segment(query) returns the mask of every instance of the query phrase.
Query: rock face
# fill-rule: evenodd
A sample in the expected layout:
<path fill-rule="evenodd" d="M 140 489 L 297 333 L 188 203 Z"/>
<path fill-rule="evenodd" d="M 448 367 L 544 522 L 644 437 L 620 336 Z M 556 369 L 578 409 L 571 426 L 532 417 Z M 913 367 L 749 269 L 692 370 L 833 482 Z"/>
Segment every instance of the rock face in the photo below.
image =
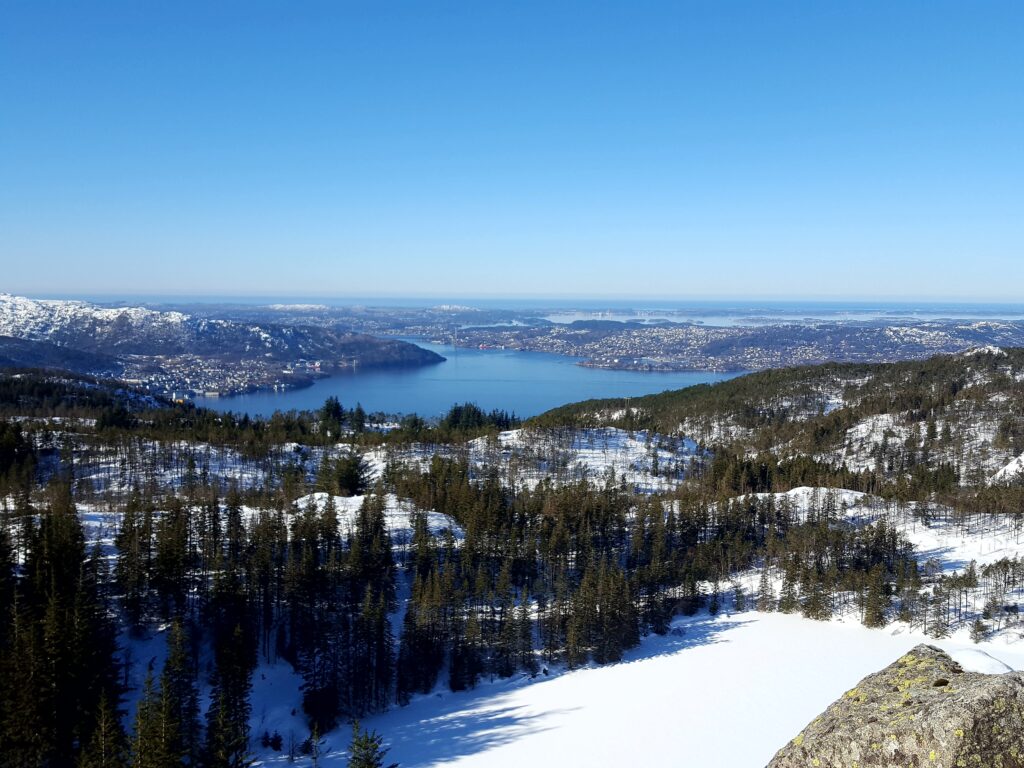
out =
<path fill-rule="evenodd" d="M 856 687 L 848 691 L 777 753 L 767 768 L 865 768 L 872 766 L 930 768 L 1024 768 L 1024 672 L 993 675 L 966 672 L 942 650 L 921 644 L 889 666 L 863 679 Z"/>

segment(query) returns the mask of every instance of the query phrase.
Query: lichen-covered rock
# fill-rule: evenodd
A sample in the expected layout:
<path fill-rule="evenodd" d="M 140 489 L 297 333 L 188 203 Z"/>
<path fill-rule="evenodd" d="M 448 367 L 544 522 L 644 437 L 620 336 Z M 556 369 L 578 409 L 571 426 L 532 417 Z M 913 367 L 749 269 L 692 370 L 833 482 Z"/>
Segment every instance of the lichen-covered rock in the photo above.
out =
<path fill-rule="evenodd" d="M 940 649 L 921 644 L 886 668 L 869 676 L 847 692 L 778 752 L 767 768 L 866 768 L 870 766 L 933 768 L 1024 768 L 1024 672 L 990 675 L 967 672 Z"/>

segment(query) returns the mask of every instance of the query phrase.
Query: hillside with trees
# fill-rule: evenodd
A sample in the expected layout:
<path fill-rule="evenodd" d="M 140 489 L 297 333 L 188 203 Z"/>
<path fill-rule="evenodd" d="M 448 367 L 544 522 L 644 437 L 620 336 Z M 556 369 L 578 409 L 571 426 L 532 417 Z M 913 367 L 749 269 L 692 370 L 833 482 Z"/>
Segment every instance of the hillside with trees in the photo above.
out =
<path fill-rule="evenodd" d="M 241 766 L 260 756 L 315 760 L 327 734 L 351 733 L 353 723 L 437 691 L 466 691 L 481 683 L 617 662 L 647 636 L 668 633 L 674 617 L 728 609 L 798 614 L 815 621 L 843 616 L 874 628 L 895 622 L 938 637 L 964 627 L 983 637 L 1015 627 L 1024 579 L 1020 552 L 948 569 L 920 546 L 924 535 L 1020 537 L 1024 488 L 1012 468 L 1020 451 L 1024 351 L 1007 350 L 888 365 L 831 365 L 771 372 L 631 401 L 594 401 L 567 406 L 523 424 L 510 414 L 457 403 L 444 418 L 387 425 L 332 397 L 317 411 L 276 415 L 267 420 L 216 414 L 87 378 L 28 370 L 0 377 L 0 678 L 10 695 L 0 705 L 0 755 L 12 766 Z M 293 681 L 294 711 L 267 721 L 268 686 L 282 675 Z M 352 752 L 384 749 L 379 736 L 355 728 Z"/>

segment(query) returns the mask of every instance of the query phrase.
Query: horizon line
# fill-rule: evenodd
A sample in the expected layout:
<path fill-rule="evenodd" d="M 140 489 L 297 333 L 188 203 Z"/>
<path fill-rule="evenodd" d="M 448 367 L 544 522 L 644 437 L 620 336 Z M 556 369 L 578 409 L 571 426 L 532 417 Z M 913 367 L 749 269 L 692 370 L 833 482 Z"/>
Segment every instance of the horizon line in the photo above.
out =
<path fill-rule="evenodd" d="M 919 304 L 1024 305 L 1023 297 L 926 295 L 905 296 L 875 295 L 844 296 L 833 294 L 788 295 L 774 294 L 645 295 L 639 294 L 568 294 L 542 293 L 528 294 L 408 293 L 315 293 L 246 291 L 162 292 L 143 290 L 101 291 L 54 291 L 50 292 L 4 290 L 0 293 L 34 299 L 114 301 L 132 299 L 147 301 L 187 300 L 199 303 L 233 302 L 244 303 L 270 300 L 276 303 L 308 303 L 312 301 L 347 301 L 360 302 L 382 300 L 391 302 L 404 300 L 446 303 L 470 301 L 521 301 L 526 302 L 565 301 L 660 302 L 706 302 L 825 303 L 829 304 L 872 303 L 895 305 Z"/>

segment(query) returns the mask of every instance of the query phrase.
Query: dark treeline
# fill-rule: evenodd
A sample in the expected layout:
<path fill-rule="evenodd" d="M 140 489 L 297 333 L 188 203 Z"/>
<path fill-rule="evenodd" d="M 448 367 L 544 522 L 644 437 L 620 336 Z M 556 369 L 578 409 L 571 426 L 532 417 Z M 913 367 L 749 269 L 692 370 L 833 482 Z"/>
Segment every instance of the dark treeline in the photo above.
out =
<path fill-rule="evenodd" d="M 629 400 L 591 400 L 557 408 L 530 421 L 537 426 L 616 426 L 627 429 L 650 429 L 671 435 L 685 423 L 688 434 L 704 443 L 721 442 L 715 429 L 726 424 L 739 428 L 737 439 L 745 448 L 771 450 L 784 446 L 789 453 L 815 454 L 840 447 L 848 429 L 870 416 L 894 414 L 895 423 L 918 429 L 920 434 L 911 446 L 894 442 L 880 459 L 880 468 L 891 476 L 900 473 L 903 461 L 929 464 L 943 455 L 939 449 L 958 442 L 983 420 L 991 419 L 999 424 L 995 444 L 1019 455 L 1024 450 L 1024 349 L 1005 349 L 996 354 L 940 355 L 927 360 L 880 364 L 830 364 L 762 371 L 711 385 L 702 385 Z"/>
<path fill-rule="evenodd" d="M 26 487 L 31 485 L 36 463 L 36 455 L 31 441 L 27 439 L 22 428 L 19 424 L 0 420 L 0 491 L 9 488 Z"/>
<path fill-rule="evenodd" d="M 414 441 L 437 444 L 469 439 L 517 427 L 521 421 L 513 414 L 497 409 L 486 412 L 473 403 L 455 404 L 443 418 L 429 421 L 413 413 L 400 419 L 396 428 L 381 428 L 388 418 L 384 413 L 367 413 L 359 403 L 348 409 L 333 396 L 318 410 L 277 412 L 263 419 L 197 408 L 189 404 L 174 403 L 106 381 L 68 374 L 39 371 L 23 371 L 18 374 L 0 376 L 0 424 L 5 417 L 91 421 L 93 431 L 108 437 L 119 435 L 167 441 L 176 440 L 231 447 L 252 458 L 266 458 L 278 446 L 289 442 L 309 446 L 335 445 L 340 439 L 365 447 L 389 443 L 399 445 Z M 0 442 L 5 440 L 7 432 L 0 432 Z"/>
<path fill-rule="evenodd" d="M 954 507 L 968 497 L 960 486 L 957 471 L 948 463 L 938 463 L 932 468 L 925 464 L 905 464 L 897 475 L 876 468 L 857 472 L 803 455 L 780 459 L 775 454 L 764 452 L 753 457 L 721 450 L 706 464 L 699 468 L 708 474 L 704 480 L 720 499 L 751 493 L 785 492 L 801 486 L 843 488 L 903 501 L 912 499 L 933 500 L 940 499 Z M 1012 491 L 998 489 L 988 495 L 1015 496 Z"/>
<path fill-rule="evenodd" d="M 120 672 L 116 658 L 116 627 L 109 610 L 103 564 L 96 549 L 88 547 L 67 484 L 51 485 L 39 517 L 24 500 L 0 528 L 0 678 L 4 692 L 0 700 L 0 752 L 6 766 L 73 765 L 78 757 L 89 766 L 95 742 L 104 728 L 110 728 L 111 738 L 123 742 L 123 731 L 116 715 L 120 694 Z"/>

